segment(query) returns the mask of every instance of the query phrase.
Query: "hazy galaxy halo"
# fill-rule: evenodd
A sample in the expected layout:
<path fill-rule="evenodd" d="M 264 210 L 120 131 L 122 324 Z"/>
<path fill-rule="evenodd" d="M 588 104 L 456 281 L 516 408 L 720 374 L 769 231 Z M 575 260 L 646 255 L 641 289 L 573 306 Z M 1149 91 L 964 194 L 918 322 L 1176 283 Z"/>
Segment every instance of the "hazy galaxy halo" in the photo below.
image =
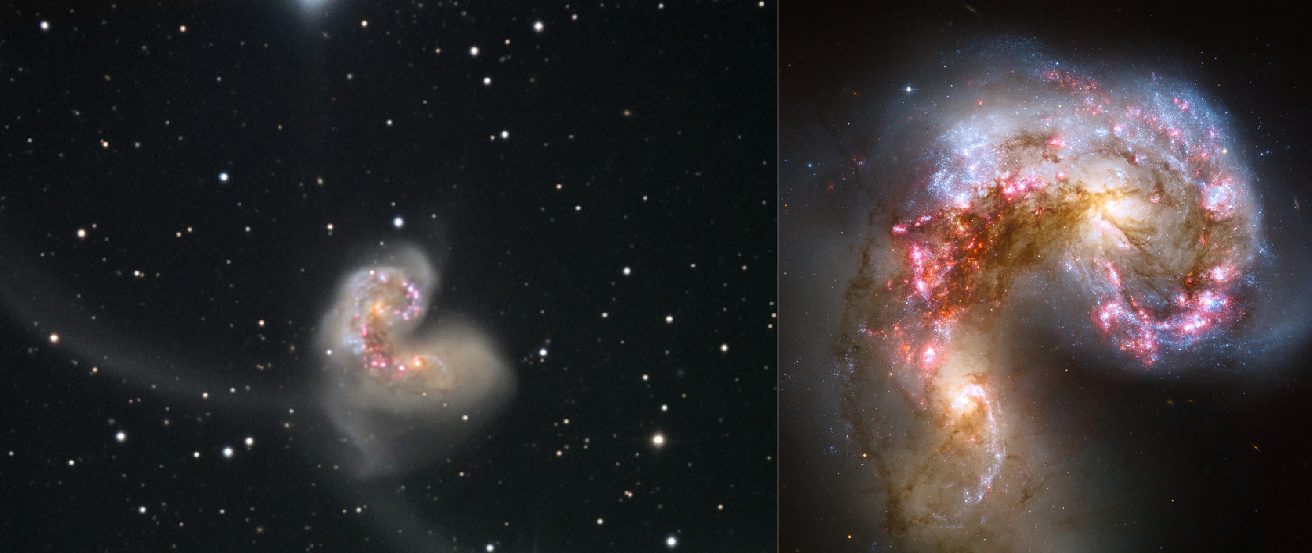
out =
<path fill-rule="evenodd" d="M 1288 270 L 1285 242 L 1264 235 L 1260 192 L 1223 109 L 1188 82 L 1140 65 L 1105 62 L 1088 66 L 1065 62 L 1033 42 L 1006 39 L 959 50 L 887 108 L 879 133 L 881 148 L 866 163 L 876 168 L 874 208 L 860 272 L 849 284 L 842 323 L 843 415 L 872 474 L 887 531 L 907 551 L 1096 551 L 1133 546 L 1091 530 L 1099 515 L 1132 503 L 1134 491 L 1115 484 L 1114 472 L 1093 463 L 1098 445 L 1069 445 L 1061 414 L 1040 412 L 1041 374 L 1071 360 L 1134 376 L 1214 370 L 1260 370 L 1276 366 L 1305 334 L 1309 322 L 1291 298 L 1307 298 L 1308 278 Z"/>
<path fill-rule="evenodd" d="M 377 260 L 350 273 L 339 286 L 334 307 L 320 324 L 318 341 L 327 375 L 319 403 L 334 425 L 350 438 L 346 443 L 353 473 L 365 477 L 406 472 L 447 452 L 474 431 L 482 427 L 513 394 L 514 382 L 507 364 L 486 334 L 468 323 L 448 321 L 420 333 L 439 275 L 421 250 L 407 245 L 382 250 Z"/>
<path fill-rule="evenodd" d="M 515 394 L 513 372 L 490 333 L 457 316 L 429 317 L 439 281 L 438 267 L 417 245 L 376 241 L 339 283 L 316 330 L 314 342 L 316 370 L 304 371 L 292 386 L 251 384 L 251 376 L 225 375 L 215 369 L 225 361 L 159 350 L 159 342 L 136 340 L 133 329 L 111 322 L 95 308 L 96 300 L 72 289 L 29 258 L 20 246 L 0 241 L 0 259 L 7 265 L 0 293 L 7 314 L 19 324 L 34 330 L 72 358 L 74 364 L 114 376 L 131 388 L 207 411 L 263 415 L 272 423 L 290 414 L 327 420 L 330 426 L 303 421 L 298 441 L 311 462 L 344 470 L 343 490 L 357 504 L 368 505 L 375 521 L 392 538 L 414 551 L 454 550 L 446 531 L 427 519 L 396 492 L 397 479 L 454 453 L 470 436 L 488 425 Z"/>

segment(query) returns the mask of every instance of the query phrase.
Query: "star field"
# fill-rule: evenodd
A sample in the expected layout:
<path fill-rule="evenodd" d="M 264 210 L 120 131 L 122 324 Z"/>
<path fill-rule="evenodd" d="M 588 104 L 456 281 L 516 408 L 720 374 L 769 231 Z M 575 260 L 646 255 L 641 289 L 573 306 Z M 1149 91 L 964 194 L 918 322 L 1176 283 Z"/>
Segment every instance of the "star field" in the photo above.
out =
<path fill-rule="evenodd" d="M 74 12 L 16 9 L 1 30 L 0 171 L 0 251 L 5 325 L 0 360 L 7 370 L 0 467 L 6 492 L 4 550 L 236 550 L 773 550 L 775 498 L 775 9 L 768 3 L 542 5 L 498 7 L 442 2 L 374 4 L 288 2 L 113 6 Z M 337 283 L 372 254 L 403 243 L 422 249 L 440 271 L 431 323 L 466 322 L 486 330 L 513 373 L 517 392 L 496 416 L 452 419 L 467 434 L 460 444 L 394 474 L 360 479 L 341 440 L 368 441 L 333 425 L 316 335 Z M 397 447 L 424 448 L 423 440 L 388 439 Z"/>

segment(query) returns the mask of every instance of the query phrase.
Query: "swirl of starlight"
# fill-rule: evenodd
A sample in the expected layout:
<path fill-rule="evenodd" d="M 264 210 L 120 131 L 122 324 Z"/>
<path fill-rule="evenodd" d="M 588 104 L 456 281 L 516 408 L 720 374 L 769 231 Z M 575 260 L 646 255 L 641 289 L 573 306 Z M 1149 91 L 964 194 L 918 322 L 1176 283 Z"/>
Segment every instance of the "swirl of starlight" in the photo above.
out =
<path fill-rule="evenodd" d="M 1263 279 L 1256 275 L 1269 254 L 1252 177 L 1218 109 L 1191 87 L 1153 74 L 1079 70 L 1015 45 L 1010 50 L 986 52 L 978 64 L 950 72 L 938 98 L 905 108 L 896 129 L 903 149 L 891 156 L 882 227 L 874 230 L 861 272 L 849 287 L 845 337 L 849 374 L 845 414 L 884 487 L 888 530 L 910 550 L 1044 550 L 1097 548 L 1086 535 L 1043 514 L 1089 489 L 1066 469 L 1080 462 L 1062 458 L 1026 399 L 1026 365 L 1043 362 L 1016 354 L 1012 345 L 1065 336 L 1063 345 L 1152 374 L 1216 359 L 1240 357 L 1250 348 Z"/>
<path fill-rule="evenodd" d="M 356 473 L 364 477 L 402 472 L 443 453 L 461 441 L 458 437 L 480 427 L 469 419 L 471 415 L 484 420 L 486 413 L 495 412 L 510 396 L 514 386 L 507 366 L 484 333 L 463 323 L 445 322 L 424 335 L 417 332 L 425 318 L 438 277 L 431 262 L 417 248 L 401 247 L 382 256 L 385 263 L 360 267 L 345 278 L 339 288 L 335 308 L 324 318 L 319 339 L 329 377 L 321 401 L 330 419 L 347 434 L 350 452 L 338 454 L 350 460 Z"/>
<path fill-rule="evenodd" d="M 374 245 L 340 282 L 316 329 L 313 367 L 277 385 L 251 385 L 251 377 L 225 372 L 223 367 L 195 360 L 221 356 L 191 352 L 183 358 L 140 337 L 141 333 L 94 310 L 94 304 L 30 259 L 21 248 L 0 237 L 0 257 L 6 264 L 0 302 L 8 316 L 49 334 L 50 343 L 78 359 L 119 377 L 122 383 L 177 402 L 193 402 L 207 410 L 260 415 L 287 428 L 287 416 L 298 416 L 296 441 L 317 464 L 342 469 L 341 491 L 375 514 L 375 521 L 411 551 L 446 550 L 452 539 L 397 491 L 398 480 L 451 454 L 494 420 L 515 394 L 514 372 L 491 333 L 448 313 L 438 318 L 429 314 L 440 273 L 421 248 L 407 245 Z"/>

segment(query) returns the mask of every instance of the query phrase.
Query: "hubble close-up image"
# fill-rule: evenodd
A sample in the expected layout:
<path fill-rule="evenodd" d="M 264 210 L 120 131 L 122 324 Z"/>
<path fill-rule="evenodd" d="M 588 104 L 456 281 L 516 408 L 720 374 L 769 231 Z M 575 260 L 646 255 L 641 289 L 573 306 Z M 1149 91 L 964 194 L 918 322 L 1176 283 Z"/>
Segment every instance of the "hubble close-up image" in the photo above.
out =
<path fill-rule="evenodd" d="M 346 552 L 775 551 L 777 546 L 776 184 L 776 9 L 772 2 L 570 4 L 279 0 L 275 1 L 32 3 L 0 12 L 0 369 L 5 377 L 0 415 L 0 551 L 341 551 Z"/>
<path fill-rule="evenodd" d="M 785 551 L 1288 551 L 1312 548 L 1312 453 L 1303 410 L 1312 398 L 1308 339 L 1312 329 L 1311 187 L 1305 180 L 1309 134 L 1307 41 L 1288 21 L 1259 9 L 1207 12 L 1143 5 L 938 4 L 914 7 L 837 2 L 780 6 L 780 540 Z"/>

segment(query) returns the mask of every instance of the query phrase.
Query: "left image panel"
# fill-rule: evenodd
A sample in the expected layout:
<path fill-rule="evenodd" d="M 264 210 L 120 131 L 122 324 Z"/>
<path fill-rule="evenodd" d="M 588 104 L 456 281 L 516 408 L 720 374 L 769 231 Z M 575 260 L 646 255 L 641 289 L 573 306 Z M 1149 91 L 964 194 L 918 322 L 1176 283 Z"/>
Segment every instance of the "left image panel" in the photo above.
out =
<path fill-rule="evenodd" d="M 11 9 L 0 16 L 0 366 L 5 377 L 0 432 L 0 519 L 7 522 L 0 550 L 532 552 L 541 551 L 776 551 L 776 7 L 774 3 L 520 6 L 416 2 L 392 5 L 327 0 L 111 5 L 89 10 Z"/>

